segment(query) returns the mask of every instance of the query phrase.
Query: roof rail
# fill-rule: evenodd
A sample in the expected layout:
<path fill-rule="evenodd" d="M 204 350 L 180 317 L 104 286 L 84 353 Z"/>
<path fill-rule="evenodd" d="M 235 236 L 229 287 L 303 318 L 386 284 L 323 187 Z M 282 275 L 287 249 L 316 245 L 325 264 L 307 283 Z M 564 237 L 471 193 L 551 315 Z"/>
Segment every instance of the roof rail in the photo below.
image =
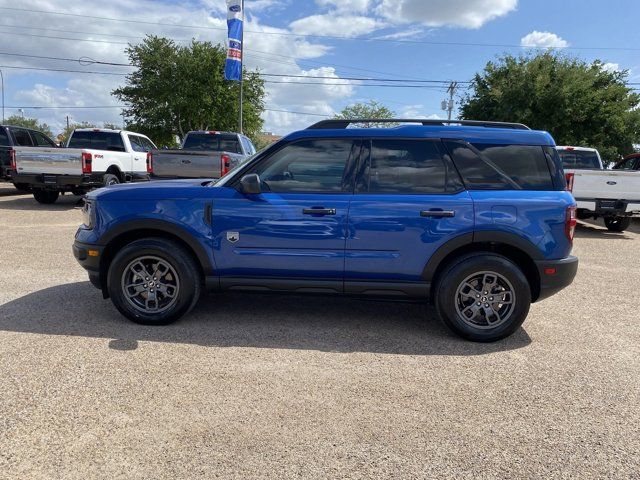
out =
<path fill-rule="evenodd" d="M 331 119 L 320 121 L 306 128 L 309 129 L 346 129 L 350 124 L 365 123 L 418 123 L 426 126 L 430 125 L 449 126 L 472 126 L 494 128 L 501 128 L 525 130 L 530 130 L 529 126 L 519 123 L 515 123 L 488 121 L 466 120 L 414 119 Z"/>

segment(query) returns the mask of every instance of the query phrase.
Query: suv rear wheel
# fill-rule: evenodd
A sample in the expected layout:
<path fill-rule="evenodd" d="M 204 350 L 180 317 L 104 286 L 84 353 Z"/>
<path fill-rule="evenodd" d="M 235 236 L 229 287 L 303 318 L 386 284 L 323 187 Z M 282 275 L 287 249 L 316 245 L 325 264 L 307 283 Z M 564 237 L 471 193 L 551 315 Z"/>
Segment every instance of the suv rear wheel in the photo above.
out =
<path fill-rule="evenodd" d="M 531 301 L 531 290 L 526 278 L 520 268 L 507 258 L 500 255 L 489 253 L 484 253 L 466 255 L 456 260 L 445 269 L 437 285 L 435 292 L 435 304 L 439 315 L 446 325 L 457 334 L 469 340 L 481 342 L 489 342 L 499 340 L 512 334 L 522 325 L 528 313 Z"/>
<path fill-rule="evenodd" d="M 164 325 L 174 322 L 191 310 L 198 300 L 201 287 L 199 269 L 191 255 L 179 244 L 171 240 L 160 238 L 146 238 L 130 243 L 119 251 L 109 267 L 107 283 L 110 296 L 115 306 L 124 316 L 137 323 L 152 325 Z"/>
<path fill-rule="evenodd" d="M 608 230 L 615 232 L 622 232 L 629 228 L 631 221 L 631 217 L 605 217 L 604 222 Z"/>

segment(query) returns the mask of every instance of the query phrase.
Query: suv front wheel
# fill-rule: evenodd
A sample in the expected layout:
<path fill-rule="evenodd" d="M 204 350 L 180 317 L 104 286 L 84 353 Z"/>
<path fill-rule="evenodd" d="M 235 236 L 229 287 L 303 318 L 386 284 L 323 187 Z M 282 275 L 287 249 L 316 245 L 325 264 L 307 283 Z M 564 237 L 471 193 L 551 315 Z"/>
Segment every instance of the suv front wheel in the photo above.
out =
<path fill-rule="evenodd" d="M 152 325 L 164 325 L 174 322 L 191 310 L 199 298 L 201 286 L 199 269 L 190 253 L 174 241 L 162 238 L 147 238 L 132 242 L 121 249 L 112 261 L 108 272 L 107 283 L 110 296 L 115 306 L 124 316 L 137 323 Z"/>
<path fill-rule="evenodd" d="M 439 315 L 448 327 L 459 335 L 469 340 L 481 342 L 489 342 L 499 340 L 512 334 L 522 325 L 528 313 L 531 301 L 531 290 L 526 278 L 520 268 L 505 256 L 489 253 L 477 253 L 463 256 L 450 264 L 442 274 L 435 290 L 435 304 Z"/>

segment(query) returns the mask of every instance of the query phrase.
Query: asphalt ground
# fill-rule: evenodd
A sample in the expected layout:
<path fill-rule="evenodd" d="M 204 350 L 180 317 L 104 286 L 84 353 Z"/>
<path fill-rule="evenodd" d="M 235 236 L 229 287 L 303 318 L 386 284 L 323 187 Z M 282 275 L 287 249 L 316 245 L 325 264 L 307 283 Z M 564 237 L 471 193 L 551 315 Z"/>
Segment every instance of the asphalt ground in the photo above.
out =
<path fill-rule="evenodd" d="M 16 195 L 11 186 L 0 186 L 0 477 L 13 479 L 66 478 L 403 478 L 640 478 L 640 222 L 623 234 L 609 233 L 600 222 L 579 223 L 574 251 L 582 261 L 574 284 L 556 296 L 534 305 L 522 329 L 506 340 L 491 344 L 471 344 L 448 333 L 429 306 L 315 297 L 225 294 L 203 296 L 192 314 L 172 326 L 151 328 L 130 323 L 91 285 L 71 254 L 71 242 L 81 217 L 76 197 L 65 196 L 52 206 L 39 205 L 28 195 Z"/>

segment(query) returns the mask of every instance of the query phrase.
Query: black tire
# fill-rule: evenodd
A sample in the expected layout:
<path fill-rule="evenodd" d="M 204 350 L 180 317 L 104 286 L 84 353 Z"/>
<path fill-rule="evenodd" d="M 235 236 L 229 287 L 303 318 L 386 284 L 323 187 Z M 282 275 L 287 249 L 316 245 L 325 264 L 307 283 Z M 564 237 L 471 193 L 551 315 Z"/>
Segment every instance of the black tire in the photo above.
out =
<path fill-rule="evenodd" d="M 108 290 L 113 303 L 124 316 L 136 323 L 148 325 L 165 325 L 174 322 L 190 311 L 196 305 L 201 289 L 201 280 L 198 266 L 192 256 L 184 247 L 172 240 L 152 237 L 135 241 L 122 248 L 116 255 L 109 267 L 107 279 Z M 149 258 L 160 259 L 168 264 L 173 270 L 170 281 L 175 281 L 178 286 L 174 302 L 166 306 L 166 310 L 159 312 L 145 311 L 132 305 L 142 297 L 149 298 L 148 290 L 131 301 L 127 300 L 123 284 L 126 280 L 125 272 L 138 258 L 144 261 L 155 262 Z M 137 285 L 131 292 L 136 292 L 141 284 Z M 167 281 L 168 277 L 164 277 L 163 281 Z M 151 284 L 143 284 L 145 288 Z M 159 303 L 155 306 L 160 307 Z"/>
<path fill-rule="evenodd" d="M 55 203 L 59 196 L 60 192 L 51 190 L 35 189 L 34 188 L 33 193 L 34 198 L 38 203 L 45 204 L 51 204 Z"/>
<path fill-rule="evenodd" d="M 24 192 L 31 192 L 32 190 L 29 184 L 19 183 L 13 183 L 14 187 L 19 191 Z"/>
<path fill-rule="evenodd" d="M 622 232 L 629 228 L 631 221 L 631 217 L 604 217 L 604 223 L 608 230 L 615 232 Z"/>
<path fill-rule="evenodd" d="M 509 336 L 519 328 L 527 317 L 531 302 L 531 292 L 529 283 L 520 268 L 506 257 L 491 253 L 473 253 L 458 258 L 445 268 L 436 285 L 434 302 L 439 316 L 452 331 L 466 339 L 478 342 L 493 342 Z M 487 318 L 486 311 L 493 311 L 490 302 L 477 307 L 476 299 L 471 300 L 471 306 L 465 306 L 462 299 L 466 302 L 475 296 L 475 289 L 472 294 L 458 292 L 465 289 L 461 287 L 470 276 L 483 276 L 486 271 L 489 279 L 491 274 L 497 274 L 502 277 L 498 282 L 506 281 L 513 290 L 512 306 L 493 304 L 504 313 L 505 318 L 502 322 L 495 320 L 495 326 L 481 324 L 482 317 Z M 468 308 L 482 310 L 474 323 L 469 319 L 465 320 L 461 317 Z M 490 296 L 492 290 L 488 290 L 488 296 L 479 298 L 477 300 L 485 299 L 489 302 L 500 296 L 500 287 L 496 286 L 494 296 Z M 507 303 L 508 295 L 504 293 L 503 299 Z M 488 310 L 484 310 L 484 305 L 488 305 Z M 480 290 L 479 294 L 485 294 Z"/>
<path fill-rule="evenodd" d="M 108 186 L 118 184 L 120 183 L 120 178 L 116 175 L 108 173 L 104 175 L 103 180 L 103 184 L 104 186 Z"/>

